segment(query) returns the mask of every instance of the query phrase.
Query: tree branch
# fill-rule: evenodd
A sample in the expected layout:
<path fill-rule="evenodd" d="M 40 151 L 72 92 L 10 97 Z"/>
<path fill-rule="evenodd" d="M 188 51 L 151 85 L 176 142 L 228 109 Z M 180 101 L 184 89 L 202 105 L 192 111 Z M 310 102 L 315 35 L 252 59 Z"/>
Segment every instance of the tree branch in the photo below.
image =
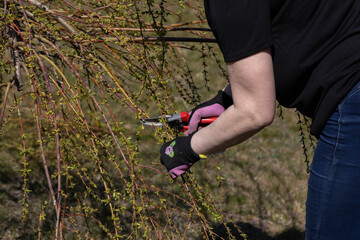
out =
<path fill-rule="evenodd" d="M 41 3 L 36 0 L 29 0 L 29 2 L 39 8 L 48 13 L 52 14 L 61 25 L 62 25 L 69 31 L 73 34 L 77 34 L 79 32 L 73 27 L 66 21 L 61 17 L 59 16 L 52 10 L 48 7 L 42 3 Z"/>
<path fill-rule="evenodd" d="M 1 127 L 2 123 L 4 115 L 6 108 L 6 104 L 10 88 L 12 84 L 10 81 L 8 84 L 7 82 L 7 87 L 5 93 L 3 103 L 3 105 L 0 116 L 0 125 Z"/>

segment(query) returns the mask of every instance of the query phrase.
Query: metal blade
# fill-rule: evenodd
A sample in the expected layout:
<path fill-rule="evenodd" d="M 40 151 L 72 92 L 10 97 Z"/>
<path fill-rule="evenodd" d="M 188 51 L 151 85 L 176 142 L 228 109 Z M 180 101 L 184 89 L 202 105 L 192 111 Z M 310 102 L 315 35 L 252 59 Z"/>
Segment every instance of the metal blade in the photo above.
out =
<path fill-rule="evenodd" d="M 163 118 L 162 117 L 158 117 L 156 118 L 149 118 L 144 120 L 140 120 L 140 121 L 143 125 L 156 127 L 160 127 L 164 126 L 164 123 L 160 121 L 163 121 Z M 165 117 L 164 117 L 166 120 L 172 117 L 172 115 L 165 115 Z"/>

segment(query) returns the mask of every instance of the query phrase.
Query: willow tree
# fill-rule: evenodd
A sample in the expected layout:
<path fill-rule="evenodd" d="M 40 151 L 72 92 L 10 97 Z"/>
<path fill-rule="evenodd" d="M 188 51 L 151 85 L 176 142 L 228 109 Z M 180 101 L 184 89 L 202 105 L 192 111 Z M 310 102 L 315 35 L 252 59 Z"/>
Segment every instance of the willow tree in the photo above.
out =
<path fill-rule="evenodd" d="M 174 137 L 178 133 L 169 128 L 145 130 L 139 121 L 150 116 L 161 116 L 178 111 L 180 106 L 192 107 L 200 101 L 199 88 L 207 86 L 208 62 L 212 62 L 226 79 L 226 75 L 212 45 L 214 41 L 207 25 L 200 1 L 130 0 L 65 0 L 49 1 L 27 0 L 5 0 L 0 2 L 1 18 L 0 27 L 1 41 L 0 45 L 1 97 L 2 102 L 0 119 L 2 140 L 3 144 L 9 135 L 18 136 L 14 142 L 18 150 L 18 162 L 22 167 L 22 213 L 23 222 L 30 218 L 37 219 L 31 233 L 41 238 L 69 239 L 75 236 L 79 238 L 140 239 L 187 239 L 202 236 L 207 239 L 217 238 L 211 227 L 213 223 L 224 223 L 229 221 L 212 200 L 210 195 L 190 174 L 185 177 L 186 181 L 173 182 L 158 161 L 159 154 L 149 154 L 164 141 Z M 33 201 L 33 187 L 29 183 L 34 176 L 32 167 L 33 162 L 41 164 L 42 170 L 39 176 L 47 184 L 39 204 Z M 196 71 L 190 67 L 186 58 L 193 54 L 198 58 L 200 68 Z M 38 204 L 35 211 L 29 211 L 30 206 Z M 228 238 L 233 237 L 228 228 Z"/>

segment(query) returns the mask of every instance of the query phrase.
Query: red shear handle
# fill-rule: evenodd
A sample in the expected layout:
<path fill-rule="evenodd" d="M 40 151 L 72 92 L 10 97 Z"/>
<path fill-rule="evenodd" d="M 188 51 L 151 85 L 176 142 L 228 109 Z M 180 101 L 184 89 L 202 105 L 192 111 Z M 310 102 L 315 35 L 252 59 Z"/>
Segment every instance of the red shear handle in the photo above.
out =
<path fill-rule="evenodd" d="M 210 124 L 216 120 L 218 118 L 216 117 L 209 117 L 211 118 L 207 118 L 201 119 L 200 124 L 201 125 L 206 125 Z M 185 123 L 189 123 L 188 122 L 190 115 L 186 112 L 182 112 L 180 113 L 181 115 L 181 121 Z M 184 126 L 179 130 L 182 132 L 186 131 L 188 129 L 188 125 Z"/>
<path fill-rule="evenodd" d="M 190 116 L 187 112 L 182 112 L 180 113 L 181 117 L 181 121 L 184 122 L 188 122 L 188 120 Z"/>

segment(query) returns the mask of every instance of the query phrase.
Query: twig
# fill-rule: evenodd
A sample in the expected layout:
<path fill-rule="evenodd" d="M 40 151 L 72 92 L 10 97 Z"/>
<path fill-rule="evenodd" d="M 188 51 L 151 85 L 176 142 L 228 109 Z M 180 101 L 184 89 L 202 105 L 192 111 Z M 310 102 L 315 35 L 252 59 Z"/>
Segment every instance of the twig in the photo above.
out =
<path fill-rule="evenodd" d="M 198 38 L 180 37 L 146 37 L 142 38 L 136 38 L 130 39 L 135 42 L 143 41 L 147 42 L 156 41 L 175 42 L 196 42 L 200 43 L 204 42 L 211 43 L 216 43 L 216 39 L 204 38 Z"/>
<path fill-rule="evenodd" d="M 41 156 L 47 181 L 53 203 L 55 210 L 57 216 L 59 211 L 56 200 L 54 191 L 52 185 L 51 178 L 49 172 L 47 163 L 44 150 L 40 124 L 39 117 L 40 113 L 39 112 L 40 107 L 39 106 L 39 101 L 37 93 L 35 96 L 36 98 L 36 102 L 35 106 L 36 112 L 35 116 L 36 122 L 37 132 L 38 136 L 38 140 L 40 148 Z M 33 80 L 33 85 L 31 85 L 33 92 L 35 92 L 36 86 L 35 87 L 35 83 Z"/>
<path fill-rule="evenodd" d="M 212 30 L 208 28 L 193 28 L 187 27 L 189 28 L 181 27 L 168 27 L 164 26 L 164 30 L 168 31 L 200 31 L 209 32 Z M 113 28 L 113 30 L 120 31 L 137 31 L 150 32 L 154 32 L 158 31 L 158 29 L 150 28 L 136 28 L 124 27 L 122 28 Z M 90 31 L 101 31 L 104 29 L 98 28 L 93 28 L 95 29 L 90 29 Z"/>
<path fill-rule="evenodd" d="M 59 234 L 60 215 L 61 199 L 61 164 L 60 143 L 60 136 L 57 122 L 56 117 L 56 111 L 54 101 L 52 95 L 50 84 L 50 83 L 47 72 L 43 63 L 36 51 L 32 51 L 38 60 L 38 62 L 42 70 L 43 76 L 45 80 L 46 85 L 49 98 L 53 112 L 52 116 L 53 120 L 55 135 L 56 142 L 57 156 L 57 174 L 58 179 L 57 200 L 57 209 L 58 209 L 57 213 L 56 228 L 56 233 L 55 238 L 56 240 Z"/>
<path fill-rule="evenodd" d="M 3 5 L 4 3 L 3 16 L 7 15 L 6 14 L 7 10 L 7 0 L 4 0 L 4 1 Z"/>

